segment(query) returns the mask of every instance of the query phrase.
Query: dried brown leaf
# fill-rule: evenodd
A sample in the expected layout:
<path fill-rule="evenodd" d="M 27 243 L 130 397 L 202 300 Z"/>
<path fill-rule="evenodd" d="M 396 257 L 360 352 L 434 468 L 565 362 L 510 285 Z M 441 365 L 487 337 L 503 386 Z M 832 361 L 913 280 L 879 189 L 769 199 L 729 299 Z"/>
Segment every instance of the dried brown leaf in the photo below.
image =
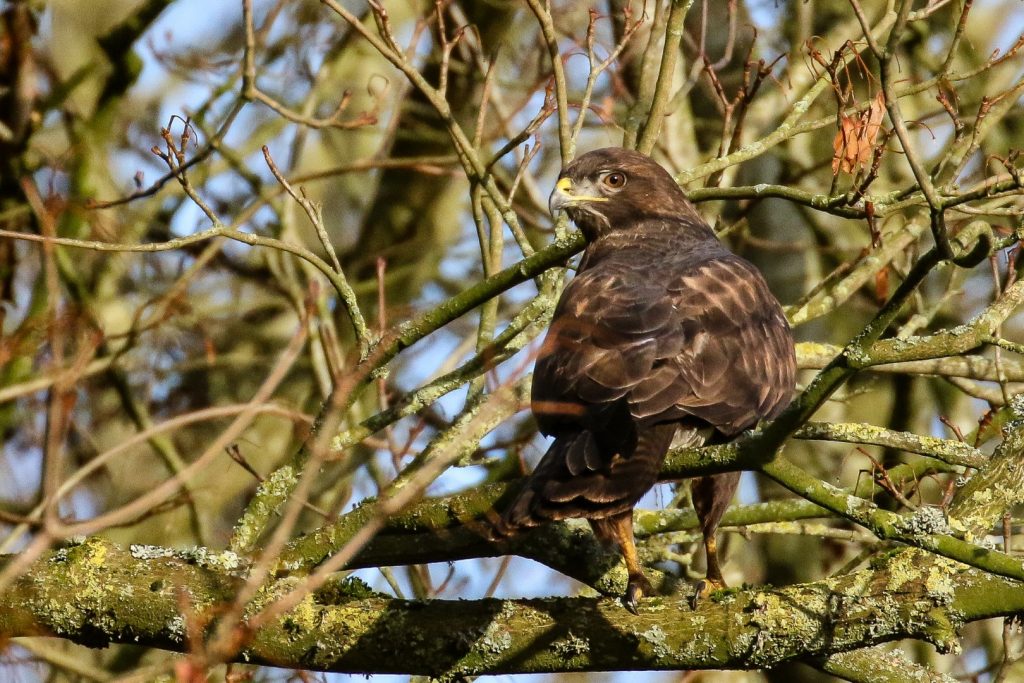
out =
<path fill-rule="evenodd" d="M 859 114 L 851 117 L 841 113 L 839 129 L 833 141 L 834 155 L 832 165 L 833 175 L 841 171 L 852 174 L 867 166 L 871 159 L 874 146 L 880 130 L 885 111 L 884 95 L 880 90 L 868 108 Z"/>
<path fill-rule="evenodd" d="M 879 303 L 883 303 L 888 299 L 889 293 L 889 268 L 886 267 L 876 273 L 875 278 L 875 295 L 876 299 Z"/>

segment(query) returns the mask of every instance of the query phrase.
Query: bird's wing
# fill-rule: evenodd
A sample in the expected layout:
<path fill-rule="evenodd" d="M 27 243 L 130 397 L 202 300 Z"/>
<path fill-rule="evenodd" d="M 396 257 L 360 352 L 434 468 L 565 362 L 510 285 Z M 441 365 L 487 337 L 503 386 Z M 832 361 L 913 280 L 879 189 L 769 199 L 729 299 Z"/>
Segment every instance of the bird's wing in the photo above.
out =
<path fill-rule="evenodd" d="M 536 364 L 533 383 L 533 411 L 543 432 L 557 436 L 519 496 L 503 515 L 503 529 L 513 529 L 555 519 L 583 516 L 590 518 L 612 516 L 630 509 L 655 482 L 664 456 L 676 430 L 676 424 L 640 425 L 630 412 L 628 393 L 647 377 L 658 360 L 659 338 L 673 316 L 672 305 L 663 286 L 649 286 L 650 280 L 635 277 L 627 269 L 605 266 L 583 271 L 565 288 Z"/>
<path fill-rule="evenodd" d="M 605 267 L 583 272 L 567 287 L 539 355 L 533 386 L 534 411 L 544 432 L 556 434 L 568 427 L 598 429 L 615 423 L 624 409 L 639 424 L 696 418 L 726 434 L 735 433 L 779 412 L 791 395 L 795 368 L 792 337 L 780 307 L 758 271 L 744 260 L 730 254 L 702 262 L 668 279 L 654 267 L 643 273 Z"/>
<path fill-rule="evenodd" d="M 659 338 L 664 337 L 675 314 L 664 287 L 654 286 L 630 273 L 606 267 L 582 272 L 567 285 L 556 310 L 536 364 L 533 383 L 533 409 L 545 433 L 556 433 L 564 425 L 583 426 L 604 424 L 607 420 L 628 416 L 624 411 L 627 394 L 649 376 L 658 358 Z"/>
<path fill-rule="evenodd" d="M 780 412 L 792 397 L 796 364 L 792 334 L 780 305 L 755 267 L 739 257 L 731 255 L 706 262 L 667 286 L 678 318 L 661 343 L 665 349 L 650 376 L 640 381 L 630 394 L 631 412 L 639 419 L 657 418 L 673 408 L 704 421 L 726 435 L 732 435 Z"/>

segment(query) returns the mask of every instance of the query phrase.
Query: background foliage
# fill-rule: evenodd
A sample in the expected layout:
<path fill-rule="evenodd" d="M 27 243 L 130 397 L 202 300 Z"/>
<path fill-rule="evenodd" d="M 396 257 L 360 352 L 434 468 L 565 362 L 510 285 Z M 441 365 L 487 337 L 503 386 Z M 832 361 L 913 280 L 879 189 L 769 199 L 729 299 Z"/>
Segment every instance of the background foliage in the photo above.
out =
<path fill-rule="evenodd" d="M 21 680 L 277 679 L 287 676 L 252 660 L 295 670 L 444 675 L 663 669 L 687 680 L 1012 680 L 1023 675 L 1016 615 L 1024 606 L 1024 568 L 1012 542 L 1024 485 L 1024 406 L 1013 398 L 1024 382 L 1018 272 L 1024 11 L 1015 0 L 766 1 L 346 1 L 25 0 L 3 2 L 0 41 L 0 430 L 0 668 Z M 668 167 L 726 244 L 762 267 L 796 329 L 803 393 L 780 419 L 733 447 L 674 453 L 665 479 L 738 468 L 750 470 L 724 530 L 732 591 L 692 611 L 687 598 L 702 561 L 685 487 L 663 484 L 646 497 L 636 520 L 643 556 L 667 597 L 650 599 L 635 620 L 614 601 L 626 581 L 616 553 L 598 547 L 584 525 L 557 524 L 497 547 L 484 539 L 487 513 L 545 449 L 526 408 L 532 355 L 581 238 L 546 214 L 546 198 L 560 167 L 579 152 L 607 145 L 638 147 Z"/>

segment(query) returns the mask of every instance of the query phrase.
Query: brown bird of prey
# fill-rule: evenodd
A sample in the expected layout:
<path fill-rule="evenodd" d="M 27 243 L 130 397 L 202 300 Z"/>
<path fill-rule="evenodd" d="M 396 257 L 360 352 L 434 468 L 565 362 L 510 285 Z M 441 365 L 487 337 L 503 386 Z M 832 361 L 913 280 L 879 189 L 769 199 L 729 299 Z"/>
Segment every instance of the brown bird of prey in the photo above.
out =
<path fill-rule="evenodd" d="M 532 388 L 532 410 L 543 433 L 555 439 L 526 484 L 496 524 L 499 535 L 569 517 L 586 517 L 599 540 L 619 544 L 629 575 L 624 604 L 634 612 L 639 597 L 652 591 L 638 560 L 632 528 L 632 511 L 637 502 L 655 483 L 669 447 L 727 441 L 762 420 L 776 416 L 788 403 L 794 391 L 795 361 L 793 337 L 780 305 L 755 266 L 725 249 L 667 171 L 645 154 L 619 148 L 604 148 L 582 155 L 563 170 L 548 203 L 552 213 L 564 209 L 588 241 L 575 278 L 565 287 L 537 360 Z M 700 595 L 725 585 L 717 557 L 716 528 L 738 485 L 739 472 L 696 478 L 691 494 L 701 524 L 707 555 L 707 578 L 698 589 Z"/>

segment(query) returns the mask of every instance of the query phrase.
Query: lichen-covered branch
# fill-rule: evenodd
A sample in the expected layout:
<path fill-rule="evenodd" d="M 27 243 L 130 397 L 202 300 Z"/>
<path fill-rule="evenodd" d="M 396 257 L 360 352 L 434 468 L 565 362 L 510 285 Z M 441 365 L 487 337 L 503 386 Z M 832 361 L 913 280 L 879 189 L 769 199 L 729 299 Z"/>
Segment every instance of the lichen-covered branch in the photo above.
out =
<path fill-rule="evenodd" d="M 877 646 L 843 653 L 808 662 L 810 665 L 834 676 L 857 683 L 956 683 L 957 679 L 951 676 L 934 671 L 911 661 L 902 650 Z"/>
<path fill-rule="evenodd" d="M 907 432 L 898 432 L 867 424 L 844 424 L 813 422 L 805 424 L 794 436 L 799 439 L 820 440 L 883 446 L 937 458 L 950 464 L 976 468 L 983 466 L 988 460 L 979 450 L 961 442 L 914 434 Z"/>
<path fill-rule="evenodd" d="M 931 506 L 918 508 L 912 514 L 900 515 L 882 509 L 870 501 L 848 495 L 825 482 L 815 479 L 783 457 L 761 466 L 761 471 L 803 497 L 868 529 L 881 539 L 899 541 L 1004 577 L 1024 580 L 1024 567 L 1018 558 L 974 542 L 976 535 L 984 535 L 1002 514 L 1020 501 L 1020 491 L 1024 490 L 1024 468 L 1020 464 L 1024 459 L 1024 428 L 1019 420 L 1008 427 L 1009 435 L 999 447 L 988 465 L 978 475 L 977 483 L 969 483 L 955 498 L 949 512 Z"/>
<path fill-rule="evenodd" d="M 611 548 L 602 548 L 581 522 L 556 522 L 501 542 L 489 542 L 489 517 L 521 486 L 521 482 L 482 485 L 448 496 L 425 499 L 388 518 L 378 534 L 348 564 L 349 569 L 437 562 L 512 554 L 532 559 L 575 579 L 606 595 L 620 595 L 627 579 L 620 555 Z M 303 574 L 340 549 L 343 542 L 367 520 L 364 510 L 358 509 L 287 545 L 278 564 L 281 572 Z M 758 524 L 788 522 L 838 515 L 806 499 L 787 499 L 734 507 L 726 512 L 721 523 L 725 527 L 745 527 Z M 638 510 L 634 514 L 634 528 L 638 539 L 699 528 L 697 517 L 691 509 Z M 888 475 L 892 481 L 916 480 L 944 464 L 922 457 L 911 464 L 890 468 Z M 686 461 L 700 462 L 699 451 L 721 449 L 712 447 L 677 451 L 662 473 L 667 478 L 678 478 Z M 871 480 L 864 478 L 855 489 L 843 492 L 858 499 L 872 496 L 876 488 Z M 662 593 L 674 592 L 680 587 L 661 574 L 654 577 Z M 738 450 L 726 451 L 724 457 L 737 456 Z M 704 470 L 684 470 L 695 476 Z"/>
<path fill-rule="evenodd" d="M 1024 589 L 1019 584 L 907 549 L 892 555 L 873 568 L 809 584 L 730 591 L 691 609 L 687 598 L 653 598 L 644 602 L 635 617 L 613 600 L 588 598 L 517 600 L 403 601 L 374 596 L 353 583 L 331 584 L 309 595 L 293 610 L 252 633 L 240 632 L 235 661 L 339 672 L 423 674 L 446 677 L 483 674 L 636 669 L 766 668 L 793 660 L 820 660 L 842 652 L 909 637 L 927 640 L 943 650 L 954 648 L 957 629 L 965 622 L 1024 609 Z M 182 652 L 220 605 L 230 601 L 241 580 L 232 573 L 232 557 L 196 554 L 180 557 L 139 546 L 129 551 L 97 538 L 82 544 L 49 552 L 20 577 L 10 598 L 0 604 L 0 634 L 5 636 L 54 635 L 93 646 L 114 642 L 140 643 Z M 246 611 L 251 616 L 281 593 L 294 589 L 296 580 L 286 578 L 268 586 Z"/>
<path fill-rule="evenodd" d="M 909 361 L 887 362 L 870 366 L 870 372 L 876 373 L 937 376 L 992 381 L 998 381 L 1000 377 L 1000 370 L 993 359 L 978 355 L 961 354 L 957 355 Z M 799 367 L 806 369 L 822 369 L 837 356 L 843 349 L 834 345 L 811 343 L 798 343 L 797 348 Z M 1006 381 L 1017 382 L 1024 381 L 1024 363 L 1012 357 L 1004 356 L 1001 363 L 1002 376 Z"/>

